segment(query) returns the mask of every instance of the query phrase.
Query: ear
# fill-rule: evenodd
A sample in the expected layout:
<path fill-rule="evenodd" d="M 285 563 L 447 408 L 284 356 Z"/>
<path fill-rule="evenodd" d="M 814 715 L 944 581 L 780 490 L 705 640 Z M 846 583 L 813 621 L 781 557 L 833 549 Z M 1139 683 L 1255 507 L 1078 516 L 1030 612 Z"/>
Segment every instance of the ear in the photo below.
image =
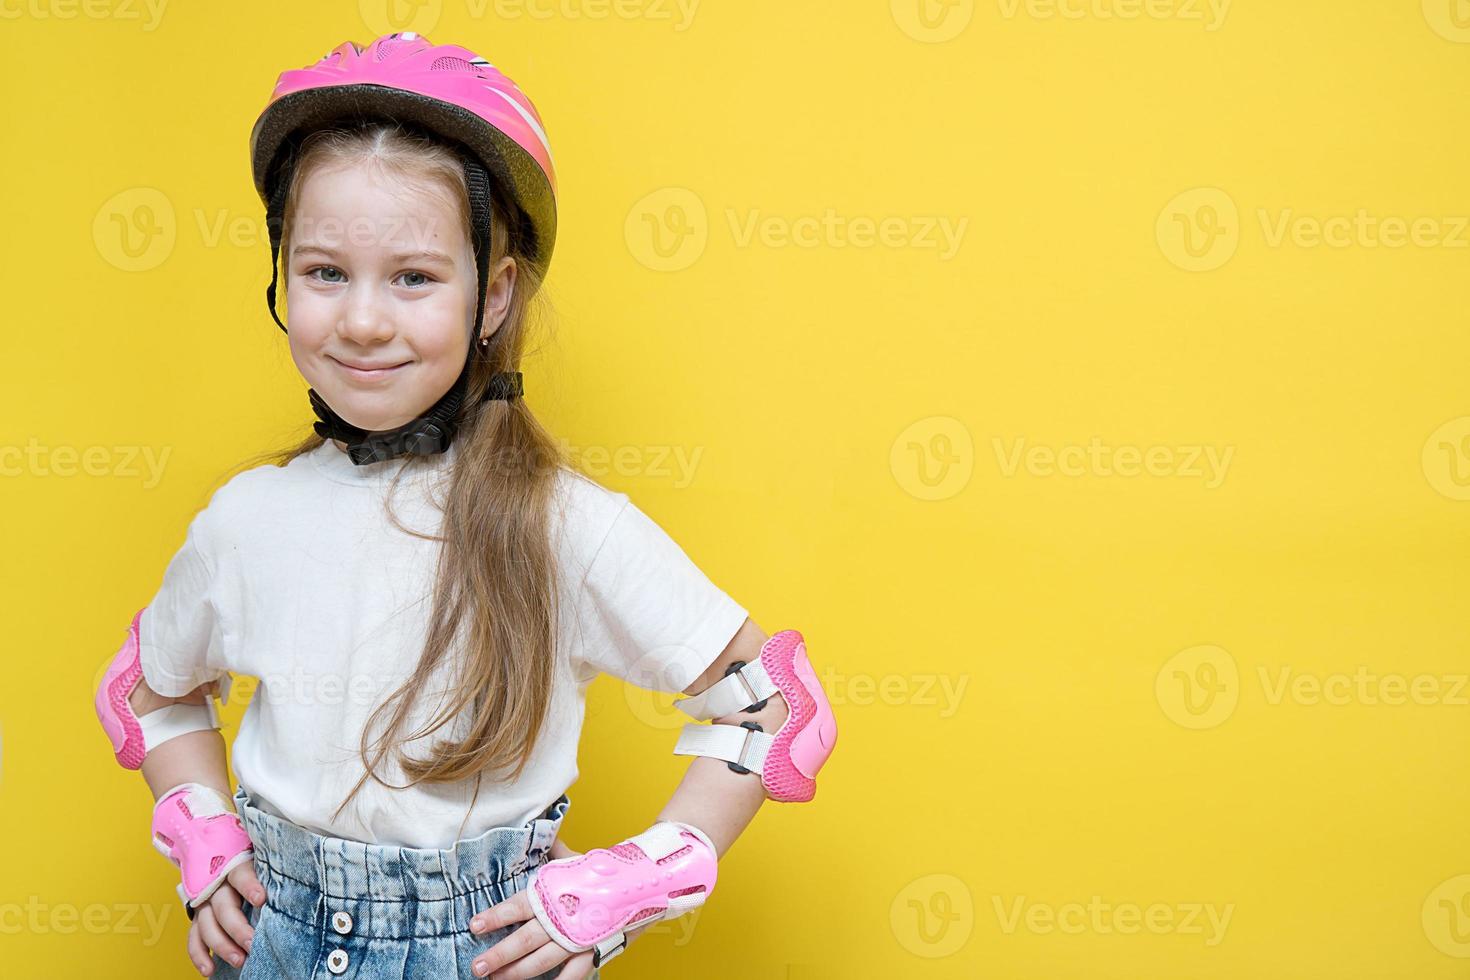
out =
<path fill-rule="evenodd" d="M 497 331 L 507 315 L 514 292 L 517 275 L 517 266 L 513 257 L 505 256 L 489 273 L 484 312 L 477 340 L 489 338 Z"/>

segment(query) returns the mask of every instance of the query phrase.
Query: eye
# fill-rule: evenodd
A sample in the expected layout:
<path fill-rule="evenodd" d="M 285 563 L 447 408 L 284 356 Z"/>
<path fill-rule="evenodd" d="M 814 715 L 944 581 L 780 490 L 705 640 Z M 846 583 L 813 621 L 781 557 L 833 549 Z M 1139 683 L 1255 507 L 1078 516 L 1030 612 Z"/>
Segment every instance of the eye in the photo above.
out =
<path fill-rule="evenodd" d="M 306 275 L 310 277 L 319 272 L 325 273 L 329 272 L 341 276 L 341 270 L 331 266 L 318 266 L 307 271 Z M 321 282 L 334 284 L 345 281 L 341 279 L 319 278 Z"/>
<path fill-rule="evenodd" d="M 401 274 L 400 278 L 413 277 L 418 277 L 422 282 L 418 284 L 406 282 L 404 283 L 412 288 L 422 288 L 422 286 L 434 281 L 432 278 L 421 272 L 413 271 L 407 271 Z"/>

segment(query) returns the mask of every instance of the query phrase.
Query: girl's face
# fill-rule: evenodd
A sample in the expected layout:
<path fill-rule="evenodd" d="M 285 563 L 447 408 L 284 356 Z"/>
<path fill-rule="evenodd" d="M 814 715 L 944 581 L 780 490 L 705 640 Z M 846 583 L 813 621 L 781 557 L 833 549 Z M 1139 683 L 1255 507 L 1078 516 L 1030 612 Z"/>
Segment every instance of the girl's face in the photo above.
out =
<path fill-rule="evenodd" d="M 293 215 L 287 285 L 289 345 L 294 363 L 313 389 L 346 421 L 365 430 L 393 429 L 422 414 L 450 388 L 464 365 L 470 342 L 477 280 L 472 248 L 463 230 L 459 213 L 445 194 L 418 190 L 364 167 L 320 167 L 305 177 Z M 492 270 L 482 336 L 489 336 L 505 317 L 516 268 L 509 256 Z"/>

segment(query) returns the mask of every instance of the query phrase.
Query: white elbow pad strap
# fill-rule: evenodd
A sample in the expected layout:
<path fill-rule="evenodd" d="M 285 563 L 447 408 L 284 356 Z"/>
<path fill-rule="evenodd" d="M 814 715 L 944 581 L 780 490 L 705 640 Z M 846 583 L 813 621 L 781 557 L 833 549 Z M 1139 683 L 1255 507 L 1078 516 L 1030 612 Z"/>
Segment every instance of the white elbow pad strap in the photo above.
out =
<path fill-rule="evenodd" d="M 815 796 L 815 777 L 836 745 L 837 729 L 831 705 L 812 668 L 801 632 L 785 629 L 767 639 L 756 662 L 740 665 L 699 695 L 674 702 L 676 707 L 700 721 L 763 707 L 768 697 L 780 693 L 789 709 L 788 719 L 775 734 L 765 732 L 753 721 L 736 725 L 685 725 L 674 748 L 674 754 L 707 756 L 724 760 L 737 772 L 759 772 L 769 798 L 784 802 L 806 802 Z"/>
<path fill-rule="evenodd" d="M 570 953 L 594 949 L 594 966 L 599 966 L 626 948 L 626 929 L 654 921 L 676 917 L 703 904 L 717 879 L 717 854 L 708 836 L 691 824 L 662 821 L 611 848 L 597 848 L 584 854 L 548 862 L 535 869 L 526 890 L 536 917 L 551 938 Z"/>
<path fill-rule="evenodd" d="M 97 715 L 112 744 L 118 763 L 129 770 L 140 769 L 148 752 L 172 738 L 195 731 L 219 728 L 220 724 L 213 699 L 206 694 L 204 705 L 171 705 L 138 717 L 131 708 L 129 697 L 143 677 L 140 659 L 140 623 L 143 610 L 138 610 L 129 626 L 126 640 L 105 673 L 94 700 Z"/>

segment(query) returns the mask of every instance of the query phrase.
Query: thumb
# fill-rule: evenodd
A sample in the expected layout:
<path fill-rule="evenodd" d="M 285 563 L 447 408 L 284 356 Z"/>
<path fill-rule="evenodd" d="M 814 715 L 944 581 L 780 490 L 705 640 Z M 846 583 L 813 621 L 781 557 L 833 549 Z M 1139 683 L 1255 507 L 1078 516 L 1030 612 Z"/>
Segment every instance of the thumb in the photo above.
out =
<path fill-rule="evenodd" d="M 266 899 L 266 893 L 254 870 L 253 863 L 245 862 L 228 872 L 227 880 L 236 891 L 257 907 L 262 907 Z"/>
<path fill-rule="evenodd" d="M 582 853 L 571 849 L 559 837 L 554 840 L 549 853 L 551 859 L 555 860 L 570 857 L 575 857 Z"/>

